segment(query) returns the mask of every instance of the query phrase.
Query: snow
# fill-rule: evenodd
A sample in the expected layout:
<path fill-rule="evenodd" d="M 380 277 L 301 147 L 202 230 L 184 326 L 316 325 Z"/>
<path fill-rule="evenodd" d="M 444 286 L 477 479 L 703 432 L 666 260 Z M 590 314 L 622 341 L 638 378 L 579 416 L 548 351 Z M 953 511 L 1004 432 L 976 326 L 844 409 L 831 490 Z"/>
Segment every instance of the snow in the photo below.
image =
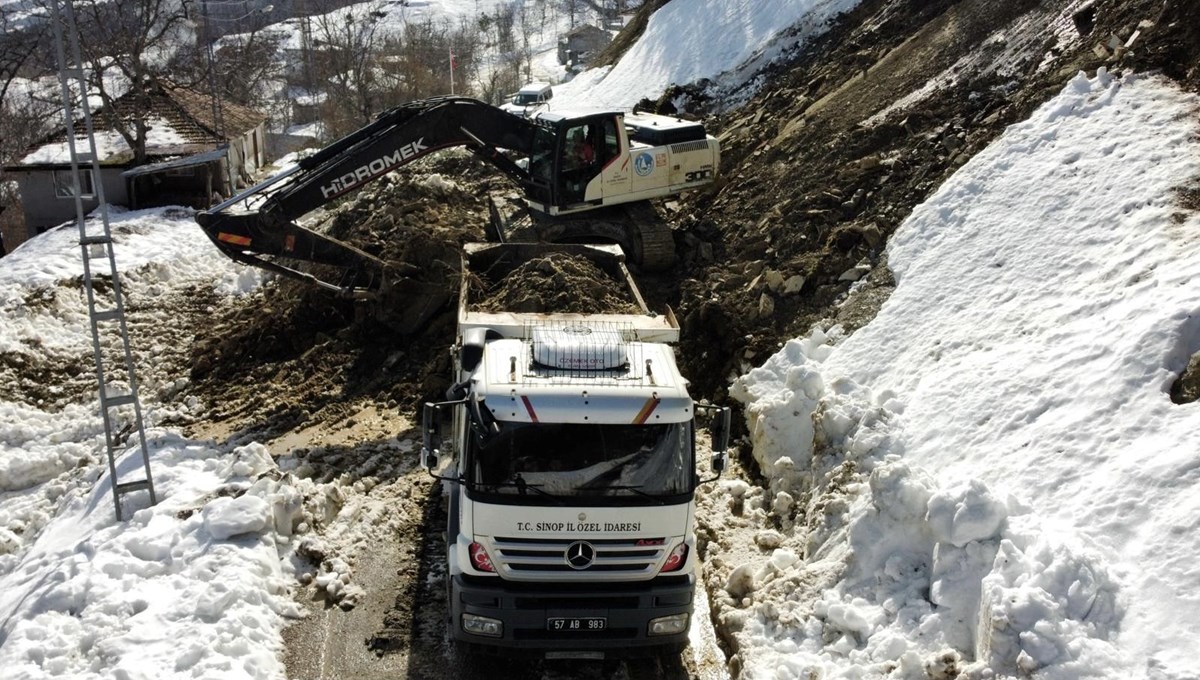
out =
<path fill-rule="evenodd" d="M 155 387 L 178 380 L 145 361 L 141 370 L 157 506 L 136 510 L 127 522 L 117 522 L 102 452 L 103 433 L 91 384 L 90 397 L 42 407 L 0 400 L 0 650 L 6 678 L 66 677 L 270 676 L 277 674 L 280 620 L 302 614 L 288 592 L 294 580 L 282 555 L 290 544 L 276 528 L 279 513 L 264 513 L 289 495 L 285 486 L 255 480 L 271 462 L 263 446 L 254 444 L 227 452 L 208 442 L 194 442 L 152 423 L 189 408 L 188 404 L 165 406 L 147 398 Z M 76 356 L 90 357 L 91 345 L 86 308 L 75 281 L 82 273 L 76 229 L 69 224 L 24 243 L 0 262 L 0 352 L 53 362 Z M 241 294 L 258 286 L 260 273 L 240 270 L 218 253 L 196 228 L 191 210 L 171 208 L 132 212 L 112 211 L 112 229 L 127 295 L 151 299 L 166 295 L 167 288 L 206 285 L 223 295 Z M 118 463 L 124 480 L 140 474 L 140 455 L 126 449 Z M 49 297 L 55 302 L 41 311 L 29 302 Z M 76 295 L 55 295 L 53 291 L 74 285 Z"/>
<path fill-rule="evenodd" d="M 814 329 L 738 380 L 731 391 L 743 401 L 765 487 L 725 478 L 702 501 L 728 507 L 728 532 L 752 546 L 752 552 L 714 554 L 730 568 L 712 596 L 717 627 L 734 645 L 744 678 L 987 677 L 1195 679 L 1190 656 L 1200 635 L 1200 519 L 1200 409 L 1171 403 L 1165 391 L 1200 346 L 1200 219 L 1175 206 L 1175 190 L 1200 175 L 1199 101 L 1156 77 L 1101 74 L 1073 78 L 1059 95 L 965 165 L 898 229 L 887 254 L 899 286 L 874 321 L 849 337 L 838 328 Z M 116 522 L 90 370 L 89 322 L 76 279 L 83 273 L 73 225 L 34 238 L 0 261 L 0 353 L 83 367 L 59 386 L 55 403 L 0 402 L 0 663 L 7 677 L 283 677 L 281 630 L 302 612 L 290 593 L 300 577 L 291 561 L 313 512 L 328 518 L 335 533 L 386 529 L 398 510 L 330 496 L 312 508 L 313 483 L 292 476 L 303 464 L 286 454 L 274 462 L 262 444 L 194 441 L 160 422 L 197 415 L 195 402 L 160 399 L 186 383 L 186 372 L 170 362 L 139 361 L 158 504 Z M 708 77 L 731 87 L 755 65 L 808 39 L 852 1 L 673 1 L 652 19 L 645 36 L 617 67 L 586 72 L 556 89 L 555 102 L 626 107 L 672 83 Z M 259 270 L 234 266 L 198 234 L 189 210 L 112 211 L 117 257 L 127 294 L 149 302 L 199 289 L 223 296 L 247 294 L 262 284 Z M 350 588 L 349 566 L 337 559 L 313 581 L 333 595 Z M 135 474 L 141 461 L 126 449 L 118 465 Z"/>
<path fill-rule="evenodd" d="M 751 614 L 742 652 L 749 677 L 769 677 L 781 663 L 798 672 L 819 668 L 833 677 L 877 676 L 889 662 L 902 668 L 951 649 L 963 667 L 1057 678 L 1195 678 L 1190 657 L 1200 633 L 1200 553 L 1188 537 L 1200 516 L 1199 410 L 1170 402 L 1167 390 L 1200 345 L 1200 244 L 1195 237 L 1200 219 L 1175 207 L 1175 191 L 1200 174 L 1200 146 L 1194 114 L 1200 102 L 1154 76 L 1113 77 L 1102 71 L 1091 79 L 1080 73 L 1059 95 L 966 164 L 899 228 L 887 250 L 898 286 L 875 320 L 848 338 L 831 328 L 795 340 L 734 386 L 746 406 L 756 459 L 775 489 L 802 490 L 808 478 L 823 505 L 843 503 L 829 530 L 806 538 L 813 560 L 781 571 L 778 578 L 797 578 L 825 558 L 846 569 L 820 596 L 847 604 L 867 625 L 819 607 L 784 628 L 804 642 L 793 652 L 780 646 L 784 593 L 772 592 Z M 854 645 L 818 644 L 833 628 L 854 636 Z M 852 483 L 832 483 L 831 470 L 853 463 Z"/>
<path fill-rule="evenodd" d="M 150 151 L 165 151 L 187 144 L 188 140 L 166 120 L 160 117 L 149 117 L 147 121 L 146 147 Z M 114 161 L 123 156 L 132 158 L 132 150 L 124 138 L 116 130 L 102 129 L 94 132 L 93 136 L 96 154 L 101 163 Z M 66 140 L 43 145 L 25 156 L 20 162 L 21 165 L 44 164 L 54 164 L 65 165 L 71 162 L 70 144 Z M 91 156 L 87 136 L 78 136 L 73 141 L 76 151 L 82 161 L 91 161 Z"/>
<path fill-rule="evenodd" d="M 698 82 L 703 79 L 720 79 L 721 75 L 751 62 L 757 64 L 785 47 L 791 48 L 823 32 L 829 19 L 856 6 L 859 0 L 674 0 L 652 15 L 642 36 L 616 66 L 588 70 L 555 89 L 555 105 L 580 109 L 584 107 L 630 109 L 643 98 L 657 99 L 669 85 Z M 803 20 L 803 28 L 797 35 L 783 36 L 783 30 Z"/>

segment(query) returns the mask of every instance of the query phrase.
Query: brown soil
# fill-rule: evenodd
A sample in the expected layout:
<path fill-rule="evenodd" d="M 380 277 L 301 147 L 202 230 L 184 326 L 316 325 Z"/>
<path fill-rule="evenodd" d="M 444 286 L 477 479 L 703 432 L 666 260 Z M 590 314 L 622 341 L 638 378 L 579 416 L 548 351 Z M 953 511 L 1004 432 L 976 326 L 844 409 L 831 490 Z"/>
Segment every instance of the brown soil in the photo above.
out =
<path fill-rule="evenodd" d="M 472 297 L 476 299 L 470 306 L 474 311 L 492 312 L 545 313 L 580 313 L 584 314 L 617 313 L 635 314 L 641 311 L 624 293 L 624 284 L 610 277 L 600 268 L 584 257 L 562 253 L 553 253 L 527 261 L 496 282 L 477 277 L 471 281 Z"/>

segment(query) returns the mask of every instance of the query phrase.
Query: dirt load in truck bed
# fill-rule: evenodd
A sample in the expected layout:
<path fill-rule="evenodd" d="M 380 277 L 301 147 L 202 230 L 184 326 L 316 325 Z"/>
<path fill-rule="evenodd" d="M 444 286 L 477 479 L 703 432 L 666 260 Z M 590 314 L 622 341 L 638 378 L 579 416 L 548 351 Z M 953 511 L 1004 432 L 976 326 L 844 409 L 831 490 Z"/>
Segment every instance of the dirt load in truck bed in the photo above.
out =
<path fill-rule="evenodd" d="M 623 293 L 624 282 L 615 279 L 585 257 L 566 253 L 550 253 L 522 264 L 496 280 L 491 280 L 488 270 L 473 276 L 469 282 L 472 300 L 469 305 L 470 311 L 532 313 L 633 314 L 641 313 L 638 306 Z"/>

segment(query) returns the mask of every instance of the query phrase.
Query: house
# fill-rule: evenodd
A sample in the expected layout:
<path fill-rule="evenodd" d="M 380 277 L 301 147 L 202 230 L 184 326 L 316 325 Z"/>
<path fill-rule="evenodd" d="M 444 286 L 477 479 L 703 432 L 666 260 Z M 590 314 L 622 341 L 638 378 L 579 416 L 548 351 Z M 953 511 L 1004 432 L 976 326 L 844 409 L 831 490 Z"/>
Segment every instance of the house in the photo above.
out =
<path fill-rule="evenodd" d="M 90 211 L 98 205 L 98 187 L 108 203 L 136 209 L 164 205 L 209 206 L 214 195 L 227 196 L 249 183 L 253 172 L 267 163 L 266 115 L 243 106 L 214 99 L 207 93 L 163 85 L 152 88 L 148 101 L 136 106 L 130 93 L 114 101 L 117 117 L 125 123 L 134 119 L 134 110 L 148 110 L 145 161 L 135 164 L 133 150 L 108 122 L 113 119 L 104 108 L 94 111 L 92 117 L 100 177 L 93 177 L 90 157 L 83 158 L 88 146 L 84 121 L 75 125 L 75 147 L 79 156 L 84 209 Z M 17 182 L 29 237 L 75 217 L 75 185 L 71 171 L 70 152 L 64 131 L 60 131 L 36 145 L 21 161 L 4 169 Z"/>
<path fill-rule="evenodd" d="M 560 37 L 558 44 L 558 63 L 565 65 L 580 65 L 585 64 L 608 45 L 612 38 L 608 31 L 590 24 L 579 26 Z"/>

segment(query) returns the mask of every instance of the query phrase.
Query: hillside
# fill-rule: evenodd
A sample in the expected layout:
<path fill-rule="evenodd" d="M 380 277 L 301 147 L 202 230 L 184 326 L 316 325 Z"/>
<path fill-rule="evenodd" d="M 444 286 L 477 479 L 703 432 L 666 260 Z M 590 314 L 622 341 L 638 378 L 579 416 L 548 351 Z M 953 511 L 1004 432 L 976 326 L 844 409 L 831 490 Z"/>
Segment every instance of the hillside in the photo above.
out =
<path fill-rule="evenodd" d="M 448 305 L 416 336 L 402 337 L 350 304 L 228 263 L 207 245 L 183 210 L 117 215 L 130 310 L 164 502 L 115 524 L 97 443 L 86 321 L 69 224 L 1 260 L 0 337 L 0 472 L 0 662 L 22 677 L 185 677 L 612 677 L 1195 678 L 1186 648 L 1199 632 L 1195 548 L 1181 547 L 1196 530 L 1195 406 L 1168 399 L 1200 343 L 1196 326 L 1200 181 L 1200 31 L 1187 0 L 889 1 L 794 3 L 811 12 L 779 34 L 756 24 L 758 3 L 670 0 L 632 24 L 600 67 L 559 88 L 560 101 L 607 100 L 701 117 L 722 142 L 721 178 L 713 187 L 655 205 L 672 224 L 679 258 L 671 272 L 636 275 L 652 309 L 674 308 L 684 328 L 677 359 L 695 395 L 738 406 L 740 442 L 734 471 L 699 494 L 704 586 L 692 649 L 681 658 L 642 665 L 528 663 L 489 668 L 450 655 L 441 628 L 441 490 L 416 466 L 418 404 L 445 394 L 454 319 Z M 414 264 L 453 293 L 459 244 L 484 238 L 487 191 L 511 191 L 507 181 L 466 153 L 447 152 L 407 168 L 318 218 L 323 228 L 369 251 Z M 688 66 L 672 56 L 717 43 L 706 30 L 736 31 L 763 38 L 751 57 L 688 83 L 669 80 Z"/>

